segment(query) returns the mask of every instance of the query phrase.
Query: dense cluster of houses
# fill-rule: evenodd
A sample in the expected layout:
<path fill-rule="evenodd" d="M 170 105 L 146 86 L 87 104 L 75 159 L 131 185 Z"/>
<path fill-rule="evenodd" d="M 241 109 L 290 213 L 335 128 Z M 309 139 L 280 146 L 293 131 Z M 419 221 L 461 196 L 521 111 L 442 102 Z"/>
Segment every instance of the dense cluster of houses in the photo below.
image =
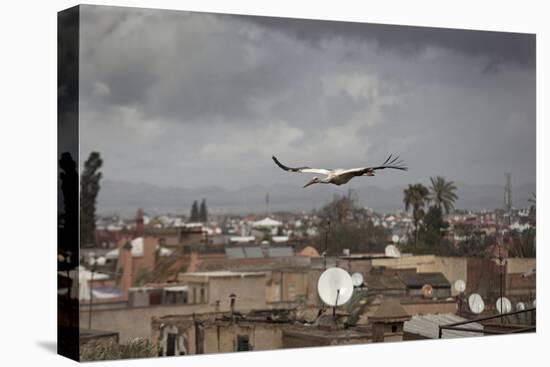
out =
<path fill-rule="evenodd" d="M 504 294 L 514 304 L 533 305 L 536 297 L 535 258 L 509 258 L 503 263 L 491 258 L 443 257 L 432 255 L 416 256 L 393 250 L 382 253 L 343 253 L 338 256 L 323 256 L 309 242 L 319 234 L 319 220 L 314 214 L 242 217 L 232 216 L 213 218 L 207 223 L 187 223 L 183 217 L 164 215 L 151 219 L 140 210 L 134 219 L 124 220 L 116 217 L 102 218 L 97 221 L 97 247 L 81 250 L 80 267 L 66 274 L 60 271 L 60 277 L 65 277 L 58 297 L 72 297 L 79 302 L 80 326 L 85 337 L 81 339 L 82 348 L 107 336 L 121 342 L 144 338 L 153 344 L 159 356 L 253 350 L 420 339 L 438 337 L 437 326 L 497 314 L 495 300 Z M 328 267 L 335 266 L 362 275 L 364 280 L 347 304 L 332 311 L 322 303 L 317 293 L 317 283 L 321 273 Z M 496 213 L 467 213 L 448 215 L 452 235 L 457 236 L 455 229 L 468 225 L 487 232 L 502 230 Z M 373 222 L 387 229 L 389 241 L 397 247 L 411 232 L 411 220 L 406 212 L 381 216 L 373 215 Z M 467 296 L 474 293 L 481 295 L 486 305 L 482 314 L 474 314 L 467 306 Z M 471 324 L 479 333 L 446 331 L 442 337 L 481 335 L 491 326 L 480 323 Z M 531 224 L 516 214 L 505 230 L 518 230 Z M 513 317 L 508 320 L 510 327 L 534 323 L 533 319 Z M 458 279 L 466 282 L 466 289 L 461 293 L 452 286 Z"/>

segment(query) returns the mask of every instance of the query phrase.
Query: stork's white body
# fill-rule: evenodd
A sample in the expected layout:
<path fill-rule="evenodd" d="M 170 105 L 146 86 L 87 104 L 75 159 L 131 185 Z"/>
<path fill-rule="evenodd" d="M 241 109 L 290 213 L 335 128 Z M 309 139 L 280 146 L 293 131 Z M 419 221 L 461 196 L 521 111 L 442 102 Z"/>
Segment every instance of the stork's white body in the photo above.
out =
<path fill-rule="evenodd" d="M 323 179 L 320 180 L 324 181 L 328 181 L 325 183 L 329 183 L 337 185 L 342 185 L 348 183 L 354 176 L 355 178 L 355 173 L 354 175 L 355 170 L 359 170 L 359 168 L 349 170 L 343 169 L 337 169 L 331 170 L 327 176 Z"/>

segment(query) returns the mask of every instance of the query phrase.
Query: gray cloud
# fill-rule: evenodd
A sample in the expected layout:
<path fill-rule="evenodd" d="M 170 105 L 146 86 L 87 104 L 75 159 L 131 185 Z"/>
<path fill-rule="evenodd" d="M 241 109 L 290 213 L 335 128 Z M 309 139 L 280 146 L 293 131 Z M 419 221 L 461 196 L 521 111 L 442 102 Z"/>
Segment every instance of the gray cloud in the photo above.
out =
<path fill-rule="evenodd" d="M 270 155 L 275 154 L 288 163 L 340 167 L 380 163 L 390 151 L 399 153 L 412 168 L 407 174 L 389 172 L 367 181 L 352 182 L 352 186 L 369 184 L 385 186 L 426 180 L 431 175 L 442 174 L 455 181 L 476 184 L 502 182 L 504 172 L 512 172 L 515 182 L 535 182 L 535 39 L 532 35 L 349 23 L 88 6 L 82 10 L 81 56 L 81 150 L 84 157 L 92 150 L 99 150 L 104 157 L 106 178 L 181 187 L 195 187 L 220 185 L 231 188 L 274 183 L 303 183 L 305 176 L 285 174 L 272 165 Z"/>
<path fill-rule="evenodd" d="M 324 39 L 337 37 L 343 39 L 375 41 L 381 49 L 395 50 L 407 54 L 417 54 L 423 52 L 428 46 L 438 46 L 475 56 L 487 56 L 494 62 L 514 62 L 526 67 L 533 67 L 535 63 L 535 38 L 534 34 L 467 30 L 462 30 L 447 28 L 420 27 L 349 22 L 283 18 L 237 16 L 245 21 L 253 22 L 276 31 L 284 32 L 294 38 L 302 40 L 318 46 Z"/>

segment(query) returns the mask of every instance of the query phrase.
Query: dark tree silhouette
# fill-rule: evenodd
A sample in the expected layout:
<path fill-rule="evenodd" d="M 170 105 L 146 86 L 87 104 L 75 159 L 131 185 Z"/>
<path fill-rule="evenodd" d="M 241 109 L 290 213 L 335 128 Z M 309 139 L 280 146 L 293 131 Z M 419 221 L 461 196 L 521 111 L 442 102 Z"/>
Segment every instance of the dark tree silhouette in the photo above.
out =
<path fill-rule="evenodd" d="M 81 177 L 80 210 L 81 208 L 80 223 L 80 231 L 81 245 L 88 247 L 93 247 L 95 244 L 95 217 L 97 196 L 100 189 L 100 185 L 99 182 L 102 176 L 101 172 L 98 171 L 102 165 L 102 160 L 98 152 L 92 152 L 87 160 L 84 164 L 84 168 Z"/>
<path fill-rule="evenodd" d="M 190 219 L 189 217 L 190 222 L 195 222 L 199 221 L 199 211 L 198 202 L 195 200 L 192 205 L 190 215 Z"/>
<path fill-rule="evenodd" d="M 208 212 L 207 208 L 206 199 L 202 199 L 200 206 L 199 215 L 200 221 L 206 223 L 208 220 Z"/>
<path fill-rule="evenodd" d="M 383 250 L 385 245 L 387 234 L 382 226 L 375 226 L 368 211 L 361 206 L 356 199 L 350 195 L 342 196 L 335 195 L 333 199 L 317 212 L 320 220 L 318 224 L 319 235 L 314 244 L 317 250 L 321 253 L 325 251 L 325 236 L 328 229 L 328 224 L 330 220 L 330 230 L 327 237 L 328 243 L 328 256 L 337 255 L 341 254 L 343 249 L 348 249 L 352 252 L 366 252 L 375 251 L 378 249 Z"/>
<path fill-rule="evenodd" d="M 63 205 L 63 211 L 58 218 L 59 222 L 59 244 L 58 249 L 60 253 L 65 254 L 78 252 L 76 245 L 78 241 L 78 176 L 76 168 L 76 163 L 69 152 L 64 152 L 59 161 L 59 176 L 61 183 L 61 190 Z M 62 263 L 69 268 L 74 267 L 74 262 L 78 260 L 76 256 L 70 257 L 71 263 Z"/>
<path fill-rule="evenodd" d="M 429 195 L 429 191 L 424 185 L 420 184 L 409 184 L 408 188 L 404 190 L 404 198 L 405 210 L 407 211 L 412 207 L 413 215 L 413 220 L 415 228 L 415 248 L 418 244 L 419 226 L 420 222 L 425 214 L 424 208 L 428 200 Z"/>

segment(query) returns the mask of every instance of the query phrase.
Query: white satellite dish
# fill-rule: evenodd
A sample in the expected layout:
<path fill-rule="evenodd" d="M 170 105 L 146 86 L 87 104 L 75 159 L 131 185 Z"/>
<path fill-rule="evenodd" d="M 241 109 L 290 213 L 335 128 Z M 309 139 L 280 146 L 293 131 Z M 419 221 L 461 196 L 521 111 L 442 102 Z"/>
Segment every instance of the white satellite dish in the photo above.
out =
<path fill-rule="evenodd" d="M 326 305 L 335 307 L 343 305 L 349 301 L 353 293 L 353 284 L 352 277 L 344 270 L 340 268 L 329 268 L 322 273 L 318 282 L 318 293 L 321 299 Z"/>
<path fill-rule="evenodd" d="M 521 302 L 518 302 L 516 305 L 516 309 L 517 311 L 521 311 L 525 310 L 526 306 L 525 307 L 525 303 Z"/>
<path fill-rule="evenodd" d="M 466 284 L 463 279 L 459 279 L 455 281 L 454 286 L 455 290 L 460 293 L 464 292 L 466 288 Z"/>
<path fill-rule="evenodd" d="M 396 258 L 400 257 L 400 252 L 395 245 L 390 245 L 392 244 L 385 246 L 385 256 L 390 257 Z"/>
<path fill-rule="evenodd" d="M 485 306 L 482 298 L 479 294 L 475 293 L 474 293 L 469 296 L 468 300 L 468 304 L 470 309 L 472 313 L 477 314 L 481 314 L 479 313 L 483 312 Z"/>
<path fill-rule="evenodd" d="M 498 298 L 496 302 L 496 306 L 497 310 L 500 314 L 507 313 L 511 312 L 512 308 L 512 307 L 511 303 L 509 299 L 505 297 L 500 297 L 502 298 Z"/>
<path fill-rule="evenodd" d="M 352 278 L 353 285 L 356 287 L 358 287 L 362 285 L 364 280 L 363 276 L 361 273 L 355 272 L 357 273 L 352 274 L 351 278 Z"/>

